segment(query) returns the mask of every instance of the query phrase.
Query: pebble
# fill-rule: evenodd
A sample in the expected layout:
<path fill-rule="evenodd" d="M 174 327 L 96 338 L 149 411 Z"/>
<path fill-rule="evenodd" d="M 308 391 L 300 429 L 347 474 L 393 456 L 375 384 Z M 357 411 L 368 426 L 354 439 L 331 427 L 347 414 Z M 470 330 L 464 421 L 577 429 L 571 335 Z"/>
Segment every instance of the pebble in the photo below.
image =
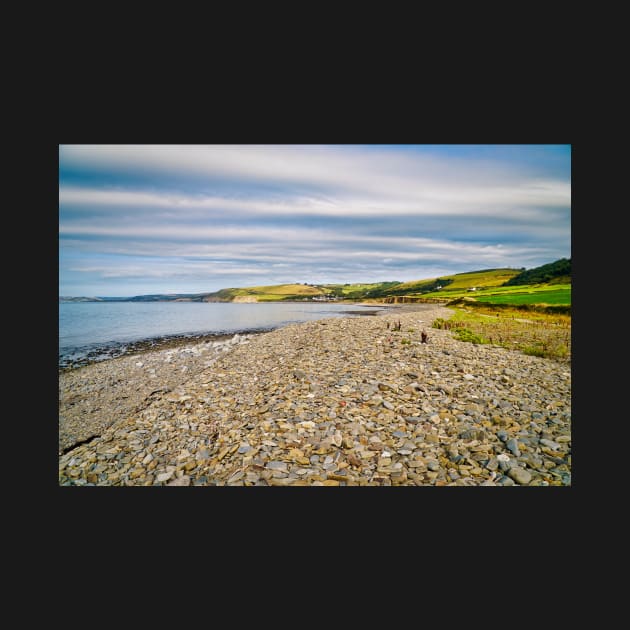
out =
<path fill-rule="evenodd" d="M 505 445 L 508 450 L 513 453 L 516 457 L 520 457 L 521 454 L 518 445 L 516 438 L 511 438 L 505 442 Z"/>
<path fill-rule="evenodd" d="M 503 486 L 514 486 L 515 482 L 509 477 L 506 476 L 502 476 L 498 481 L 499 484 Z"/>
<path fill-rule="evenodd" d="M 560 448 L 560 444 L 556 441 L 550 440 L 548 439 L 542 438 L 538 441 L 542 444 L 553 450 L 556 450 Z"/>
<path fill-rule="evenodd" d="M 517 466 L 515 466 L 510 468 L 507 474 L 509 477 L 518 483 L 523 485 L 527 484 L 531 481 L 532 477 L 530 473 L 526 470 Z"/>
<path fill-rule="evenodd" d="M 265 334 L 240 335 L 227 342 L 205 343 L 143 353 L 141 361 L 130 355 L 60 373 L 59 440 L 59 485 L 306 485 L 329 486 L 374 485 L 571 485 L 571 373 L 557 362 L 488 345 L 475 345 L 454 339 L 450 331 L 430 329 L 430 343 L 420 344 L 420 331 L 438 317 L 449 318 L 453 311 L 439 305 L 413 305 L 418 311 L 394 308 L 376 317 L 335 318 L 289 325 Z M 404 337 L 385 326 L 401 320 Z"/>
<path fill-rule="evenodd" d="M 191 482 L 191 480 L 189 476 L 182 476 L 168 483 L 167 486 L 189 486 Z"/>

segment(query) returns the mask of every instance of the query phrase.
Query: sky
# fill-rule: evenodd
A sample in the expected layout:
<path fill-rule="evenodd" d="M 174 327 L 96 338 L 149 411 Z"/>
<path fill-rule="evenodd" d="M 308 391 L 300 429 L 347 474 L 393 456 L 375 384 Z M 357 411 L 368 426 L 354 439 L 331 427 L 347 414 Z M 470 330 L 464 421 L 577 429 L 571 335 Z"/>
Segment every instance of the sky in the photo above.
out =
<path fill-rule="evenodd" d="M 59 145 L 59 296 L 127 297 L 146 294 L 205 293 L 225 288 L 294 283 L 342 283 L 422 280 L 455 273 L 500 267 L 531 268 L 571 255 L 571 145 L 91 145 Z"/>

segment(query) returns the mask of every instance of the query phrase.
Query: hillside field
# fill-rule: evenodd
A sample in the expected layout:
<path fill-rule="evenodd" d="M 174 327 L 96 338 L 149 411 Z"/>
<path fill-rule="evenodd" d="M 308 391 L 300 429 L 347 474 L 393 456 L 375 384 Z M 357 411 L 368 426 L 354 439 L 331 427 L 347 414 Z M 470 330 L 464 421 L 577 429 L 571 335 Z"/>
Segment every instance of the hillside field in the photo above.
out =
<path fill-rule="evenodd" d="M 451 284 L 447 289 L 426 294 L 425 297 L 456 299 L 461 298 L 471 298 L 478 302 L 493 304 L 548 304 L 571 305 L 571 284 L 542 283 L 535 285 L 493 286 L 480 287 L 480 285 L 471 285 L 477 287 L 477 291 L 451 289 Z"/>
<path fill-rule="evenodd" d="M 448 302 L 465 298 L 480 303 L 495 305 L 526 305 L 569 306 L 571 302 L 571 277 L 564 272 L 570 269 L 570 261 L 563 260 L 527 271 L 511 268 L 486 269 L 406 282 L 393 281 L 369 283 L 321 284 L 298 283 L 222 289 L 216 292 L 193 298 L 205 301 L 253 301 L 260 302 L 283 301 L 339 300 L 380 302 L 421 301 L 438 301 Z M 542 282 L 511 284 L 517 278 L 537 277 L 538 270 L 550 276 L 554 268 L 559 274 Z"/>
<path fill-rule="evenodd" d="M 292 300 L 298 300 L 315 296 L 322 296 L 326 294 L 326 290 L 320 287 L 298 284 L 287 284 L 283 285 L 259 286 L 223 289 L 214 294 L 210 294 L 210 298 L 217 298 L 225 300 L 232 300 L 237 297 L 254 297 L 258 302 Z"/>

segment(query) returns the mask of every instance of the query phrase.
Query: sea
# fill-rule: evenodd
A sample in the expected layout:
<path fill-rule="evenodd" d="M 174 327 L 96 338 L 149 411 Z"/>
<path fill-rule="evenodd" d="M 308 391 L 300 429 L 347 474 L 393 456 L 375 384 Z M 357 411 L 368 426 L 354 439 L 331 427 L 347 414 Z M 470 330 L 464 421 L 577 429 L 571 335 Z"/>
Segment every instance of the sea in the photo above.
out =
<path fill-rule="evenodd" d="M 158 347 L 165 342 L 182 338 L 196 339 L 211 336 L 220 336 L 241 333 L 269 331 L 293 323 L 315 320 L 324 318 L 357 316 L 362 313 L 369 314 L 380 307 L 343 303 L 323 302 L 223 303 L 168 302 L 59 302 L 59 368 L 75 367 L 121 356 L 146 347 Z"/>

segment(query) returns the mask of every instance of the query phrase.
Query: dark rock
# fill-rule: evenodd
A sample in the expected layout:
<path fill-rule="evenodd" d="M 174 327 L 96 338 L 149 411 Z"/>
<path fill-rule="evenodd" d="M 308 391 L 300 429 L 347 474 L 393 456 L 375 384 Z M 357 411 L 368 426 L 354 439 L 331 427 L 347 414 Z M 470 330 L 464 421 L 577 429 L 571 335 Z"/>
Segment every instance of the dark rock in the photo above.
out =
<path fill-rule="evenodd" d="M 460 433 L 459 437 L 464 440 L 468 441 L 473 440 L 483 441 L 486 437 L 485 431 L 478 429 L 469 429 Z"/>

